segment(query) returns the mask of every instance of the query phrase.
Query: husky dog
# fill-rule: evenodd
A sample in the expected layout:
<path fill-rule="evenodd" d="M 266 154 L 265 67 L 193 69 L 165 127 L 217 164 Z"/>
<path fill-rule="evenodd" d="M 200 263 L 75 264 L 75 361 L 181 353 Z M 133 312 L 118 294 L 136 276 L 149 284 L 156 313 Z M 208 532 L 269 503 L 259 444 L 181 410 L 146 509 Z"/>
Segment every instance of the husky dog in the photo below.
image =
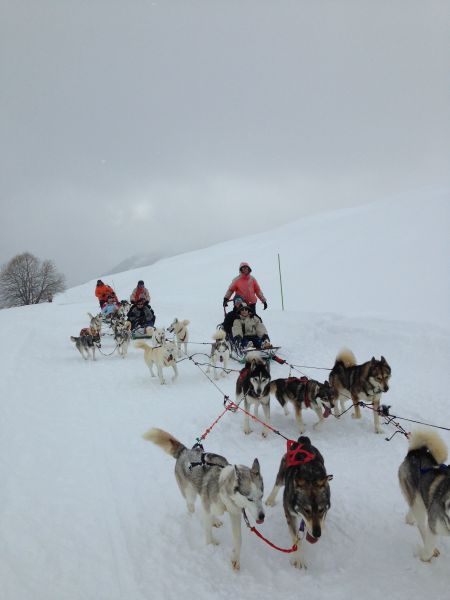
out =
<path fill-rule="evenodd" d="M 126 319 L 129 309 L 131 305 L 130 304 L 127 300 L 120 300 L 120 305 L 118 309 L 115 314 L 119 319 L 124 320 Z"/>
<path fill-rule="evenodd" d="M 243 399 L 245 412 L 244 417 L 244 433 L 248 435 L 251 431 L 249 424 L 249 412 L 251 403 L 255 405 L 254 412 L 256 418 L 258 415 L 259 404 L 262 406 L 266 423 L 270 425 L 270 371 L 265 361 L 261 357 L 258 352 L 249 352 L 246 356 L 246 361 L 245 366 L 240 373 L 236 383 L 236 403 L 239 404 Z M 268 435 L 268 428 L 264 427 L 262 434 L 263 438 Z"/>
<path fill-rule="evenodd" d="M 84 328 L 80 331 L 80 335 L 78 337 L 70 336 L 71 341 L 75 343 L 75 347 L 77 348 L 81 355 L 85 360 L 88 360 L 92 353 L 92 360 L 96 360 L 95 355 L 95 348 L 101 348 L 100 340 L 99 331 L 93 327 L 89 328 Z"/>
<path fill-rule="evenodd" d="M 435 547 L 436 536 L 441 535 L 450 536 L 450 467 L 442 464 L 447 460 L 447 447 L 441 438 L 436 432 L 425 430 L 416 430 L 411 434 L 408 453 L 400 466 L 398 474 L 401 490 L 409 506 L 409 510 L 406 516 L 406 523 L 411 524 L 416 524 L 422 537 L 423 543 L 419 556 L 422 561 L 430 562 L 433 557 L 439 556 L 439 550 Z"/>
<path fill-rule="evenodd" d="M 176 361 L 176 349 L 173 342 L 166 340 L 163 344 L 153 347 L 150 346 L 142 340 L 137 340 L 135 343 L 135 347 L 144 350 L 144 358 L 152 377 L 154 377 L 153 364 L 156 364 L 157 372 L 161 385 L 165 384 L 165 380 L 163 374 L 163 368 L 172 367 L 174 372 L 173 381 L 178 377 L 178 371 Z"/>
<path fill-rule="evenodd" d="M 124 359 L 127 354 L 129 344 L 131 337 L 131 323 L 128 321 L 117 320 L 114 325 L 114 340 L 117 346 L 118 352 Z"/>
<path fill-rule="evenodd" d="M 166 341 L 166 334 L 164 328 L 157 328 L 149 326 L 145 328 L 145 335 L 150 337 L 155 347 L 163 345 Z"/>
<path fill-rule="evenodd" d="M 179 321 L 176 317 L 170 326 L 169 325 L 168 331 L 175 334 L 176 343 L 178 356 L 181 356 L 181 347 L 183 344 L 185 353 L 187 356 L 187 344 L 189 339 L 189 335 L 187 327 L 190 323 L 190 320 L 185 320 Z"/>
<path fill-rule="evenodd" d="M 288 377 L 290 378 L 272 380 L 270 386 L 270 392 L 275 395 L 280 404 L 284 409 L 285 414 L 288 415 L 287 404 L 288 400 L 293 404 L 300 433 L 304 432 L 305 428 L 302 416 L 302 408 L 312 408 L 318 416 L 319 420 L 314 426 L 315 430 L 319 428 L 323 421 L 330 413 L 332 408 L 334 408 L 334 395 L 328 381 L 321 383 L 315 380 L 304 377 L 299 378 L 295 377 Z"/>
<path fill-rule="evenodd" d="M 255 459 L 251 468 L 241 465 L 230 465 L 224 457 L 213 453 L 204 453 L 203 448 L 188 449 L 171 435 L 160 429 L 152 428 L 143 437 L 157 445 L 176 459 L 175 476 L 179 489 L 187 504 L 187 508 L 190 513 L 194 513 L 196 496 L 200 496 L 204 513 L 204 530 L 207 544 L 218 544 L 212 533 L 212 527 L 220 527 L 223 523 L 217 518 L 227 511 L 231 521 L 233 540 L 233 548 L 231 556 L 231 563 L 234 570 L 240 570 L 241 532 L 241 514 L 244 509 L 248 510 L 257 523 L 263 523 L 265 516 L 262 503 L 263 491 L 263 481 L 260 471 L 258 459 Z"/>
<path fill-rule="evenodd" d="M 306 538 L 310 543 L 314 543 L 321 537 L 322 529 L 327 512 L 330 507 L 330 491 L 329 482 L 334 476 L 327 475 L 322 455 L 311 443 L 309 438 L 305 436 L 300 436 L 297 442 L 288 441 L 288 451 L 282 458 L 274 486 L 265 504 L 273 507 L 279 490 L 284 484 L 283 505 L 288 527 L 294 544 L 298 546 L 291 559 L 291 564 L 297 568 L 306 568 L 306 564 L 300 552 L 299 532 L 305 525 L 307 531 Z M 299 517 L 303 518 L 299 526 Z"/>
<path fill-rule="evenodd" d="M 214 371 L 214 380 L 219 378 L 218 370 L 215 363 L 220 362 L 221 371 L 220 376 L 225 377 L 231 350 L 229 344 L 226 340 L 226 334 L 224 330 L 218 329 L 213 335 L 214 342 L 211 347 L 210 360 L 209 365 L 206 372 L 210 372 L 212 368 Z"/>
<path fill-rule="evenodd" d="M 389 389 L 388 383 L 391 375 L 391 368 L 383 356 L 378 361 L 374 357 L 369 361 L 357 366 L 355 357 L 349 349 L 343 349 L 336 358 L 335 364 L 329 376 L 329 382 L 336 396 L 335 415 L 339 417 L 339 410 L 337 400 L 340 400 L 341 413 L 344 409 L 344 401 L 349 398 L 349 393 L 354 406 L 354 413 L 351 417 L 361 419 L 359 400 L 371 402 L 373 409 L 375 433 L 382 433 L 378 411 L 380 404 L 381 394 Z"/>
<path fill-rule="evenodd" d="M 88 316 L 90 320 L 90 326 L 91 328 L 95 328 L 99 334 L 100 334 L 102 323 L 102 315 L 100 312 L 98 315 L 94 316 L 89 312 L 88 311 Z"/>

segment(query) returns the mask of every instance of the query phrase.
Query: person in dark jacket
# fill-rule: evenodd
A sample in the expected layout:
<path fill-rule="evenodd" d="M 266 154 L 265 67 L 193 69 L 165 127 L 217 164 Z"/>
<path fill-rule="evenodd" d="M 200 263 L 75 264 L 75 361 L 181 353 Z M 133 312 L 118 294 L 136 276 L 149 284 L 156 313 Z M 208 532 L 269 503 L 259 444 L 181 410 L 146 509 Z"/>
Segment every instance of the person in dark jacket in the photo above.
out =
<path fill-rule="evenodd" d="M 132 331 L 137 328 L 153 327 L 155 323 L 156 318 L 153 309 L 147 304 L 143 298 L 137 301 L 136 304 L 133 304 L 130 309 L 127 316 L 127 319 L 131 324 Z"/>
<path fill-rule="evenodd" d="M 223 328 L 227 335 L 231 337 L 233 324 L 235 319 L 239 317 L 239 308 L 243 302 L 243 298 L 237 294 L 233 299 L 234 304 L 233 309 L 226 314 L 223 323 Z"/>

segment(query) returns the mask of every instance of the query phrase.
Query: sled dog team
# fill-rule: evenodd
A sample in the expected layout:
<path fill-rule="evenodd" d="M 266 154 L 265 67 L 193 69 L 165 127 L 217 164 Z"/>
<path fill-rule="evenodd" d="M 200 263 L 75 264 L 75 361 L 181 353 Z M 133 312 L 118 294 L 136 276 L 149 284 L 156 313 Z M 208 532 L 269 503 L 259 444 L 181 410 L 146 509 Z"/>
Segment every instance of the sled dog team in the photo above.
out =
<path fill-rule="evenodd" d="M 319 419 L 314 428 L 320 427 L 324 417 L 340 403 L 342 409 L 346 399 L 351 398 L 354 406 L 353 418 L 361 418 L 359 400 L 371 403 L 373 408 L 379 408 L 381 394 L 387 391 L 391 370 L 385 358 L 371 360 L 358 366 L 351 351 L 345 350 L 338 355 L 328 381 L 323 383 L 303 378 L 271 379 L 267 362 L 257 353 L 249 353 L 236 383 L 236 403 L 244 403 L 244 433 L 250 433 L 248 413 L 253 404 L 255 417 L 261 404 L 265 423 L 270 424 L 270 394 L 274 395 L 283 407 L 290 401 L 293 405 L 301 434 L 305 430 L 301 415 L 302 408 L 313 408 Z M 204 452 L 202 447 L 187 448 L 170 434 L 154 427 L 143 436 L 176 458 L 175 473 L 176 480 L 189 512 L 193 512 L 197 494 L 201 500 L 206 544 L 216 544 L 212 528 L 223 525 L 218 517 L 228 512 L 231 524 L 233 544 L 231 562 L 233 569 L 239 570 L 241 546 L 241 517 L 248 512 L 258 524 L 266 519 L 263 504 L 263 483 L 257 457 L 251 467 L 231 464 L 222 456 Z M 450 535 L 450 467 L 443 464 L 447 459 L 447 448 L 437 433 L 418 430 L 410 437 L 408 453 L 399 469 L 399 484 L 409 508 L 406 518 L 407 523 L 417 525 L 423 542 L 420 557 L 424 562 L 440 555 L 436 543 L 438 535 Z M 290 441 L 286 452 L 282 457 L 275 483 L 265 502 L 266 506 L 274 506 L 279 490 L 284 487 L 283 508 L 292 542 L 291 564 L 298 568 L 307 567 L 301 549 L 301 534 L 306 528 L 306 540 L 314 544 L 321 536 L 325 518 L 331 504 L 329 482 L 333 476 L 327 473 L 322 455 L 306 436 L 300 436 L 296 442 Z M 374 409 L 374 430 L 381 434 L 379 416 Z M 261 434 L 266 438 L 268 431 L 265 426 Z"/>
<path fill-rule="evenodd" d="M 243 432 L 251 433 L 249 416 L 252 406 L 255 418 L 262 407 L 264 424 L 262 436 L 267 438 L 270 424 L 270 395 L 274 396 L 288 415 L 287 404 L 292 403 L 300 434 L 306 431 L 301 412 L 307 408 L 314 410 L 318 419 L 313 428 L 318 429 L 332 410 L 337 418 L 350 398 L 353 404 L 353 418 L 361 419 L 360 401 L 371 404 L 375 433 L 381 433 L 379 409 L 381 394 L 388 392 L 391 369 L 384 356 L 358 365 L 352 352 L 346 349 L 339 353 L 327 381 L 322 383 L 305 377 L 291 377 L 272 380 L 268 363 L 258 352 L 249 352 L 236 382 L 236 403 L 244 409 Z M 230 562 L 234 570 L 240 570 L 241 538 L 241 518 L 248 512 L 259 525 L 265 518 L 263 499 L 264 488 L 258 458 L 254 459 L 252 466 L 233 465 L 223 456 L 205 452 L 198 443 L 190 450 L 169 433 L 153 427 L 143 437 L 160 447 L 175 459 L 175 478 L 190 513 L 194 512 L 196 496 L 200 496 L 203 512 L 204 533 L 207 544 L 218 544 L 212 530 L 223 525 L 219 517 L 228 512 L 231 524 L 233 545 Z M 419 559 L 427 562 L 438 556 L 437 539 L 440 535 L 450 536 L 450 467 L 445 464 L 448 450 L 439 435 L 429 430 L 417 430 L 410 435 L 408 452 L 398 471 L 400 487 L 408 505 L 406 522 L 417 526 L 423 542 Z M 326 515 L 331 505 L 329 481 L 334 477 L 327 473 L 322 455 L 308 437 L 301 435 L 297 441 L 289 440 L 272 489 L 264 504 L 274 507 L 279 490 L 283 488 L 283 507 L 292 544 L 290 564 L 298 568 L 307 567 L 301 549 L 302 532 L 306 529 L 306 540 L 314 544 L 321 536 Z M 178 377 L 177 360 L 182 351 L 187 355 L 189 321 L 174 319 L 167 331 L 175 336 L 173 340 L 167 340 L 165 328 L 145 327 L 145 336 L 151 340 L 151 345 L 139 338 L 134 346 L 143 350 L 145 362 L 153 377 L 155 365 L 160 383 L 165 384 L 163 368 L 173 368 L 173 381 Z M 95 317 L 89 313 L 90 325 L 81 330 L 79 337 L 70 337 L 83 358 L 95 360 L 95 349 L 100 347 L 101 314 Z M 214 333 L 207 372 L 213 370 L 215 379 L 226 374 L 231 350 L 225 331 L 219 329 Z M 131 326 L 125 308 L 117 310 L 113 324 L 114 340 L 122 358 L 126 356 L 131 337 Z M 241 276 L 233 281 L 224 299 L 224 307 L 236 286 L 248 284 L 240 279 L 251 278 L 248 263 L 242 263 L 240 269 Z M 267 309 L 266 301 L 259 289 L 257 295 Z M 140 282 L 133 294 L 141 292 L 144 282 Z"/>
<path fill-rule="evenodd" d="M 313 429 L 319 428 L 332 409 L 337 417 L 344 408 L 345 400 L 351 399 L 354 407 L 353 418 L 361 418 L 359 401 L 372 404 L 375 433 L 381 433 L 379 412 L 381 394 L 388 391 L 391 369 L 385 358 L 371 360 L 359 365 L 351 351 L 345 349 L 338 354 L 328 380 L 322 383 L 311 379 L 291 377 L 271 380 L 268 362 L 257 352 L 250 352 L 236 382 L 236 402 L 244 407 L 244 434 L 250 434 L 249 412 L 253 405 L 256 418 L 261 405 L 266 425 L 270 425 L 270 395 L 274 395 L 287 414 L 287 404 L 292 403 L 300 434 L 305 430 L 301 411 L 310 407 L 319 418 Z M 241 546 L 241 517 L 246 511 L 260 524 L 266 519 L 263 504 L 263 483 L 258 460 L 254 460 L 252 467 L 231 464 L 222 456 L 203 452 L 202 448 L 188 449 L 170 434 L 158 429 L 151 429 L 144 437 L 158 445 L 176 459 L 175 478 L 189 510 L 193 513 L 196 496 L 201 498 L 206 543 L 217 544 L 212 531 L 223 524 L 218 517 L 228 512 L 231 524 L 233 544 L 231 562 L 233 569 L 239 570 Z M 440 555 L 435 541 L 439 535 L 450 535 L 450 468 L 443 464 L 447 459 L 447 449 L 441 438 L 433 431 L 416 431 L 411 436 L 408 453 L 399 469 L 400 488 L 408 504 L 407 523 L 416 524 L 422 538 L 421 560 L 429 561 Z M 291 557 L 291 564 L 298 568 L 306 567 L 300 544 L 301 529 L 306 528 L 306 539 L 313 543 L 321 537 L 324 521 L 330 505 L 330 476 L 326 471 L 323 457 L 307 436 L 300 436 L 295 447 L 282 457 L 274 487 L 264 503 L 273 507 L 280 489 L 284 486 L 283 507 L 294 550 Z M 182 349 L 187 353 L 189 321 L 174 319 L 167 331 L 176 335 L 173 341 L 166 339 L 164 328 L 147 328 L 146 333 L 154 345 L 138 339 L 134 345 L 144 351 L 144 359 L 153 377 L 155 364 L 160 383 L 164 384 L 163 368 L 172 367 L 174 381 L 178 376 L 176 360 Z M 231 351 L 224 331 L 219 329 L 213 336 L 208 371 L 213 370 L 215 379 L 225 375 Z M 89 313 L 90 325 L 80 331 L 80 337 L 71 337 L 83 358 L 87 359 L 90 351 L 95 361 L 95 349 L 100 347 L 101 315 L 94 316 Z M 114 337 L 122 357 L 126 355 L 132 332 L 127 322 L 118 320 L 114 328 Z M 267 437 L 268 427 L 263 427 L 262 436 Z"/>

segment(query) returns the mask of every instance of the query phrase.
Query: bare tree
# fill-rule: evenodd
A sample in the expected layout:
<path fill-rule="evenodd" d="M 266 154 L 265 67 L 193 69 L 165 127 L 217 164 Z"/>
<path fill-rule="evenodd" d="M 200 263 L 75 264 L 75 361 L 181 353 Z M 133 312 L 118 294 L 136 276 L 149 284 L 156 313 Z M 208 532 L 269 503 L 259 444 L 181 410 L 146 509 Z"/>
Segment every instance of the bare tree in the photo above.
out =
<path fill-rule="evenodd" d="M 7 307 L 35 304 L 46 301 L 55 294 L 65 290 L 65 277 L 57 271 L 55 264 L 49 260 L 42 261 L 28 251 L 12 258 L 0 271 L 0 298 L 2 305 Z"/>

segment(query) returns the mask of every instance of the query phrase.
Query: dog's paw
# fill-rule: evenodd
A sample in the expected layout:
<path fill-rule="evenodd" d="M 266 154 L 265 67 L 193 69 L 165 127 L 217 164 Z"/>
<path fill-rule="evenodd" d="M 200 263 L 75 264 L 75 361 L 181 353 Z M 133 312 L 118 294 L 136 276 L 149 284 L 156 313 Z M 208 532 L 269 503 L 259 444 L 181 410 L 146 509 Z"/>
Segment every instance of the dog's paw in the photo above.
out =
<path fill-rule="evenodd" d="M 244 428 L 243 430 L 245 435 L 248 435 L 253 431 L 249 428 Z"/>
<path fill-rule="evenodd" d="M 359 414 L 352 413 L 351 417 L 354 419 L 361 419 L 361 415 Z"/>
<path fill-rule="evenodd" d="M 208 543 L 212 545 L 216 546 L 220 545 L 220 542 L 215 537 L 211 536 L 211 538 Z"/>
<path fill-rule="evenodd" d="M 234 571 L 239 571 L 240 569 L 240 557 L 236 556 L 236 554 L 234 550 L 232 553 L 231 560 L 231 564 Z"/>
<path fill-rule="evenodd" d="M 273 507 L 276 503 L 275 498 L 274 498 L 270 496 L 266 499 L 265 504 L 265 505 Z"/>
<path fill-rule="evenodd" d="M 261 434 L 263 438 L 267 438 L 268 436 L 268 431 L 265 429 L 264 429 Z"/>
<path fill-rule="evenodd" d="M 416 521 L 415 521 L 414 517 L 411 512 L 408 512 L 405 517 L 405 523 L 409 525 L 415 525 Z"/>
<path fill-rule="evenodd" d="M 307 565 L 305 561 L 299 556 L 296 557 L 291 559 L 290 561 L 292 566 L 293 566 L 298 569 L 307 569 Z"/>
<path fill-rule="evenodd" d="M 433 558 L 437 558 L 440 554 L 439 550 L 436 548 L 433 549 L 432 553 L 431 553 L 424 548 L 422 548 L 419 553 L 419 557 L 422 562 L 431 562 Z"/>
<path fill-rule="evenodd" d="M 379 428 L 376 428 L 375 431 L 376 434 L 382 434 L 384 433 L 383 429 Z"/>
<path fill-rule="evenodd" d="M 216 518 L 217 519 L 214 519 L 212 524 L 214 528 L 219 528 L 223 526 L 223 522 L 220 519 Z"/>

